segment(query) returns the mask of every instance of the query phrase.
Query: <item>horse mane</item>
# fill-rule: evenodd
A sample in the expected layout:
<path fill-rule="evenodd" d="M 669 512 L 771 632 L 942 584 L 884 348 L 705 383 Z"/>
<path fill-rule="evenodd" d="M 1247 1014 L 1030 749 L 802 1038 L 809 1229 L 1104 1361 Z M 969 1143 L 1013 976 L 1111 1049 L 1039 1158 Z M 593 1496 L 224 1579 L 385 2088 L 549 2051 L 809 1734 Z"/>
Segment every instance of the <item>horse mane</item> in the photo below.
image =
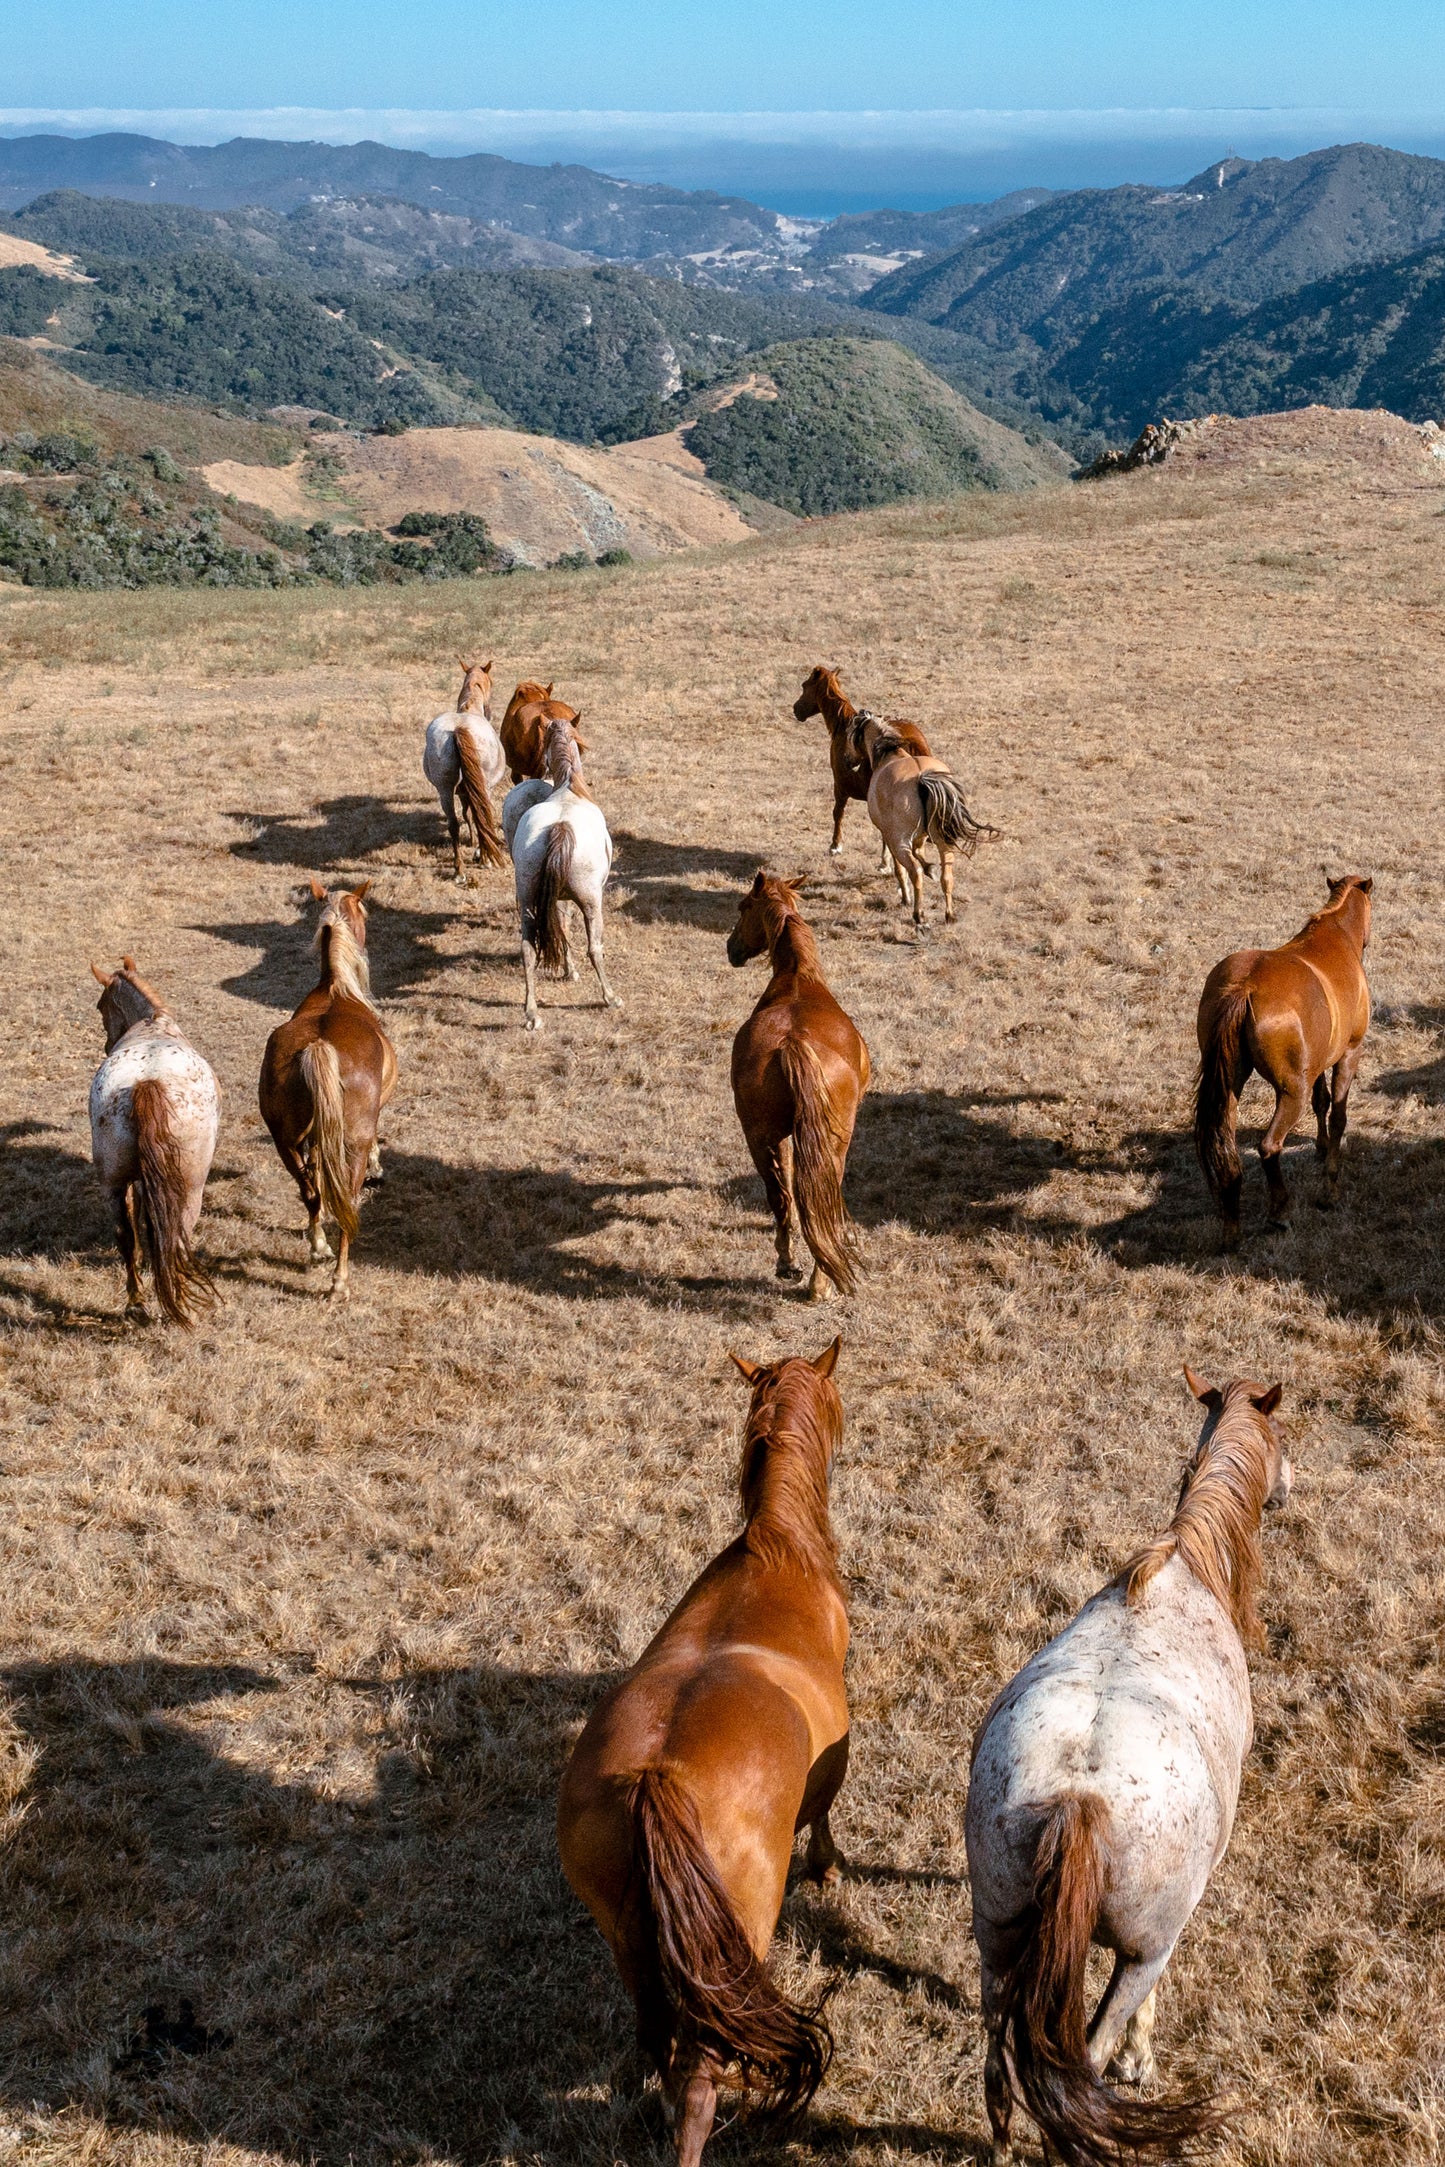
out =
<path fill-rule="evenodd" d="M 842 1425 L 837 1390 L 800 1357 L 784 1361 L 758 1390 L 745 1430 L 739 1481 L 740 1497 L 745 1519 L 744 1548 L 769 1570 L 793 1569 L 830 1574 L 836 1573 L 836 1551 L 828 1511 L 828 1465 Z"/>
<path fill-rule="evenodd" d="M 1225 1609 L 1245 1646 L 1260 1647 L 1265 1636 L 1256 1604 L 1263 1566 L 1259 1525 L 1268 1492 L 1267 1450 L 1261 1432 L 1262 1419 L 1251 1404 L 1247 1382 L 1230 1386 L 1224 1408 L 1191 1459 L 1183 1479 L 1179 1503 L 1167 1530 L 1128 1561 L 1119 1575 L 1128 1604 L 1136 1604 L 1172 1556 L 1179 1555 L 1193 1576 Z"/>
<path fill-rule="evenodd" d="M 785 935 L 790 939 L 793 966 L 798 975 L 822 979 L 823 975 L 815 935 L 789 894 L 786 900 L 779 892 L 782 883 L 770 881 L 764 887 L 760 900 L 765 933 L 775 969 L 777 949 Z"/>
<path fill-rule="evenodd" d="M 590 799 L 591 795 L 584 778 L 580 753 L 572 726 L 566 719 L 558 717 L 550 720 L 543 760 L 554 789 L 569 789 L 574 796 Z M 559 779 L 556 769 L 566 770 Z"/>
<path fill-rule="evenodd" d="M 322 954 L 324 974 L 332 992 L 353 999 L 374 1010 L 370 987 L 369 964 L 366 956 L 336 905 L 329 902 L 319 924 L 314 944 Z"/>
<path fill-rule="evenodd" d="M 842 690 L 838 671 L 819 664 L 816 671 L 821 691 L 837 704 L 842 724 L 846 727 L 851 726 L 856 716 L 857 711 Z"/>
<path fill-rule="evenodd" d="M 1325 920 L 1334 918 L 1341 912 L 1352 897 L 1361 892 L 1361 876 L 1347 875 L 1340 893 L 1334 896 L 1323 906 L 1308 917 L 1304 925 L 1294 939 L 1302 940 Z"/>

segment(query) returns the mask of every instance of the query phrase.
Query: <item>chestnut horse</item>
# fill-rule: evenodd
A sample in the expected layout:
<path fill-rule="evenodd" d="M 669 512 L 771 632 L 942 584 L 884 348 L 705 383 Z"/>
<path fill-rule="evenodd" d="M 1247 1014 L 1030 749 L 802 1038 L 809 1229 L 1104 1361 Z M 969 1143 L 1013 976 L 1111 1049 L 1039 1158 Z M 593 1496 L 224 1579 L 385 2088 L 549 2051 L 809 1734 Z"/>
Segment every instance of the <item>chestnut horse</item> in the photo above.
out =
<path fill-rule="evenodd" d="M 808 1827 L 807 1872 L 824 1885 L 841 1878 L 828 1818 L 847 1766 L 849 1722 L 843 1667 L 849 1628 L 828 1513 L 828 1472 L 842 1435 L 842 1408 L 832 1377 L 840 1341 L 812 1361 L 793 1357 L 763 1367 L 732 1356 L 752 1391 L 739 1478 L 745 1529 L 701 1574 L 621 1683 L 598 1705 L 576 1745 L 560 1790 L 558 1829 L 563 1871 L 605 1936 L 635 2006 L 639 2046 L 658 2071 L 673 2113 L 679 2167 L 696 2167 L 713 2125 L 719 2079 L 736 2064 L 744 2095 L 777 2115 L 805 2108 L 827 2070 L 833 2040 L 819 2009 L 799 2007 L 780 1992 L 765 1962 L 783 1899 L 794 1836 Z"/>
<path fill-rule="evenodd" d="M 501 742 L 513 783 L 542 778 L 546 773 L 547 748 L 551 723 L 560 720 L 572 725 L 579 751 L 586 752 L 589 744 L 575 730 L 581 712 L 552 697 L 553 683 L 543 685 L 536 681 L 520 681 L 516 687 L 506 709 L 501 730 Z"/>
<path fill-rule="evenodd" d="M 1170 2157 L 1220 2119 L 1209 2099 L 1128 2100 L 1103 2083 L 1104 2072 L 1136 2085 L 1153 2077 L 1152 2033 L 1157 1984 L 1229 1841 L 1253 1727 L 1246 1649 L 1264 1644 L 1255 1600 L 1261 1573 L 1260 1515 L 1287 1502 L 1293 1475 L 1274 1418 L 1282 1388 L 1240 1379 L 1218 1391 L 1185 1370 L 1191 1390 L 1208 1411 L 1168 1529 L 1136 1555 L 996 1697 L 973 1746 L 965 1831 L 987 2050 L 984 2080 L 995 2167 L 1008 2161 L 1012 2105 L 1017 2094 L 1064 2167 L 1112 2167 L 1126 2154 Z M 1091 1944 L 1114 1952 L 1113 1974 L 1086 2026 L 1086 1978 Z"/>
<path fill-rule="evenodd" d="M 922 879 L 933 871 L 921 853 L 924 841 L 931 838 L 938 847 L 946 923 L 954 922 L 954 853 L 971 856 L 980 840 L 997 838 L 1001 831 L 973 818 L 960 788 L 939 757 L 914 753 L 895 726 L 860 710 L 850 731 L 851 740 L 864 754 L 871 771 L 867 795 L 869 815 L 892 858 L 904 906 L 911 901 L 915 927 L 922 930 Z"/>
<path fill-rule="evenodd" d="M 840 855 L 843 818 L 849 800 L 867 801 L 871 773 L 866 757 L 850 742 L 850 731 L 858 712 L 841 691 L 838 671 L 818 664 L 810 673 L 792 710 L 798 722 L 820 715 L 829 731 L 834 798 L 831 855 Z M 901 720 L 890 723 L 910 749 L 926 758 L 932 751 L 918 726 Z M 879 869 L 886 867 L 886 842 Z"/>
<path fill-rule="evenodd" d="M 329 1298 L 349 1298 L 349 1251 L 358 1229 L 358 1204 L 368 1172 L 380 1178 L 377 1120 L 396 1087 L 397 1058 L 371 1001 L 363 899 L 371 883 L 330 895 L 314 875 L 309 883 L 313 898 L 324 905 L 314 943 L 321 955 L 321 978 L 290 1019 L 270 1034 L 264 1054 L 259 1087 L 260 1110 L 284 1166 L 296 1182 L 308 1216 L 307 1238 L 312 1265 L 332 1257 L 322 1225 L 323 1212 L 336 1222 L 340 1244 Z"/>
<path fill-rule="evenodd" d="M 98 1005 L 105 1031 L 106 1057 L 93 1077 L 89 1106 L 94 1164 L 113 1207 L 117 1240 L 127 1277 L 127 1322 L 148 1322 L 142 1289 L 141 1244 L 148 1245 L 157 1302 L 170 1321 L 190 1325 L 198 1308 L 214 1303 L 214 1282 L 194 1254 L 193 1241 L 218 1134 L 220 1102 L 217 1080 L 207 1061 L 192 1047 L 156 992 L 138 977 L 135 960 L 127 955 L 115 974 L 90 966 L 102 989 Z"/>
<path fill-rule="evenodd" d="M 803 1236 L 814 1260 L 810 1299 L 827 1299 L 830 1283 L 847 1293 L 857 1285 L 854 1245 L 841 1185 L 859 1104 L 869 1082 L 870 1062 L 865 1042 L 823 979 L 814 936 L 796 905 L 801 881 L 788 882 L 759 871 L 726 944 L 729 962 L 737 968 L 766 949 L 773 971 L 767 989 L 733 1041 L 731 1072 L 736 1111 L 775 1222 L 778 1279 L 798 1278 L 792 1259 L 792 1209 L 795 1195 Z"/>
<path fill-rule="evenodd" d="M 1242 1170 L 1236 1141 L 1237 1103 L 1246 1082 L 1256 1069 L 1275 1090 L 1275 1112 L 1258 1145 L 1268 1185 L 1270 1227 L 1288 1225 L 1289 1193 L 1281 1168 L 1282 1148 L 1310 1099 L 1317 1122 L 1316 1154 L 1324 1169 L 1323 1209 L 1335 1202 L 1348 1100 L 1370 1018 L 1370 995 L 1362 961 L 1370 938 L 1372 878 L 1351 875 L 1335 879 L 1325 873 L 1330 899 L 1292 940 L 1271 951 L 1239 951 L 1217 964 L 1206 981 L 1196 1021 L 1201 1060 L 1196 1085 L 1193 1128 L 1200 1163 L 1218 1207 L 1226 1247 L 1239 1243 Z"/>
<path fill-rule="evenodd" d="M 436 790 L 448 830 L 457 882 L 465 882 L 456 798 L 458 794 L 471 834 L 476 862 L 504 867 L 507 858 L 498 826 L 495 798 L 507 780 L 507 767 L 491 716 L 491 663 L 458 661 L 465 674 L 455 710 L 438 714 L 427 727 L 423 758 L 423 773 Z"/>

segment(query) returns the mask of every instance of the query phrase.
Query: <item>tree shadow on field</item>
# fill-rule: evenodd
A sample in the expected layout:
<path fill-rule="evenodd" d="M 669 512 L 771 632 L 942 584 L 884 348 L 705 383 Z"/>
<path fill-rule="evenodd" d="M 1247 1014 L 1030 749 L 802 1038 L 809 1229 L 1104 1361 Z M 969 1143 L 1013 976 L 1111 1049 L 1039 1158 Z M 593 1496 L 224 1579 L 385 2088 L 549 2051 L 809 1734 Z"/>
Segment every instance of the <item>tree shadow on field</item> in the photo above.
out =
<path fill-rule="evenodd" d="M 619 914 L 636 923 L 675 923 L 725 935 L 733 925 L 743 893 L 750 887 L 761 862 L 758 853 L 671 842 L 618 831 L 614 838 L 617 852 L 612 877 L 628 889 L 630 897 L 618 905 Z M 734 885 L 725 889 L 695 886 L 697 876 L 722 876 Z"/>
<path fill-rule="evenodd" d="M 957 1095 L 933 1091 L 868 1093 L 862 1101 L 844 1180 L 850 1212 L 861 1225 L 874 1226 L 898 1219 L 922 1232 L 964 1232 L 1013 1222 L 1022 1196 L 1046 1182 L 1061 1163 L 1064 1148 L 1052 1139 L 1019 1135 L 1003 1121 L 990 1118 L 990 1110 L 1053 1099 L 1054 1094 L 973 1093 Z"/>
<path fill-rule="evenodd" d="M 26 1118 L 0 1126 L 0 1255 L 56 1258 L 80 1252 L 89 1256 L 115 1252 L 110 1210 L 90 1161 L 71 1149 L 41 1139 L 64 1133 L 52 1124 Z"/>
<path fill-rule="evenodd" d="M 434 800 L 429 811 L 415 802 L 398 803 L 373 794 L 349 794 L 318 802 L 305 816 L 287 812 L 269 815 L 247 808 L 231 810 L 226 816 L 249 829 L 228 846 L 231 854 L 251 862 L 319 873 L 364 862 L 368 856 L 401 842 L 417 845 L 446 842 L 445 828 Z"/>
<path fill-rule="evenodd" d="M 225 991 L 268 1008 L 292 1011 L 317 982 L 318 967 L 313 945 L 316 911 L 300 919 L 279 917 L 261 921 L 199 925 L 189 928 L 245 949 L 263 949 L 262 957 L 246 970 L 220 981 Z M 398 1000 L 469 959 L 439 952 L 436 942 L 455 931 L 458 923 L 455 912 L 400 909 L 368 899 L 367 951 L 378 1001 Z M 481 960 L 514 960 L 514 948 L 484 954 Z M 287 904 L 288 895 L 278 894 L 278 908 Z"/>

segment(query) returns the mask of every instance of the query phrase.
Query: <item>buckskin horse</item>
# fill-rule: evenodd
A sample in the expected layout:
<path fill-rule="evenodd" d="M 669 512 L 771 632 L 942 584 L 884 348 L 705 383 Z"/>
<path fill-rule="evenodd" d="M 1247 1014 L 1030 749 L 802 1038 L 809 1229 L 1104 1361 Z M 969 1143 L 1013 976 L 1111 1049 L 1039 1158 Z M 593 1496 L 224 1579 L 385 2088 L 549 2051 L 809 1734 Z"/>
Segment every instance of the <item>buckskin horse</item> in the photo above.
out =
<path fill-rule="evenodd" d="M 672 2109 L 678 2167 L 696 2167 L 713 2125 L 719 2080 L 735 2065 L 745 2097 L 779 2116 L 802 2111 L 826 2073 L 833 2041 L 819 2008 L 804 2008 L 784 1997 L 765 1965 L 781 1906 L 795 1833 L 808 1827 L 807 1872 L 824 1885 L 841 1877 L 828 1816 L 847 1769 L 849 1722 L 843 1667 L 849 1628 L 828 1513 L 828 1472 L 842 1435 L 842 1406 L 832 1378 L 840 1341 L 812 1360 L 793 1357 L 765 1366 L 732 1357 L 752 1392 L 739 1474 L 744 1531 L 701 1573 L 627 1675 L 595 1709 L 574 1750 L 561 1786 L 558 1828 L 563 1871 L 602 1931 L 636 2010 L 639 2048 L 657 2070 Z"/>
<path fill-rule="evenodd" d="M 954 853 L 971 856 L 981 840 L 996 838 L 1001 831 L 973 818 L 960 788 L 939 757 L 914 753 L 895 726 L 860 710 L 850 730 L 851 741 L 866 758 L 871 773 L 867 794 L 869 815 L 892 858 L 904 906 L 911 902 L 915 928 L 923 929 L 922 880 L 931 870 L 921 855 L 922 841 L 930 838 L 938 848 L 946 923 L 954 922 Z"/>
<path fill-rule="evenodd" d="M 1310 1099 L 1317 1122 L 1316 1154 L 1324 1172 L 1323 1208 L 1335 1202 L 1349 1095 L 1370 1019 L 1370 993 L 1362 961 L 1370 938 L 1372 878 L 1351 875 L 1334 879 L 1325 871 L 1330 899 L 1292 940 L 1271 951 L 1239 951 L 1217 964 L 1206 980 L 1196 1023 L 1201 1060 L 1196 1082 L 1193 1130 L 1201 1167 L 1218 1207 L 1226 1247 L 1239 1243 L 1242 1170 L 1236 1141 L 1238 1098 L 1251 1074 L 1257 1070 L 1275 1091 L 1275 1112 L 1258 1145 L 1268 1185 L 1270 1227 L 1288 1225 L 1289 1194 L 1280 1163 L 1284 1145 Z"/>
<path fill-rule="evenodd" d="M 306 1212 L 310 1263 L 319 1265 L 333 1256 L 322 1225 L 323 1214 L 335 1221 L 340 1241 L 329 1298 L 349 1299 L 349 1251 L 358 1229 L 358 1205 L 368 1172 L 380 1178 L 377 1122 L 396 1085 L 396 1056 L 371 1000 L 364 899 L 371 883 L 332 894 L 312 875 L 310 895 L 323 906 L 315 941 L 321 960 L 320 979 L 289 1020 L 270 1034 L 264 1054 L 259 1087 L 260 1111 L 285 1168 L 295 1180 Z"/>
<path fill-rule="evenodd" d="M 987 2049 L 984 2084 L 996 2167 L 1008 2161 L 1012 2105 L 1017 2095 L 1065 2167 L 1112 2167 L 1125 2155 L 1168 2156 L 1221 2118 L 1208 2098 L 1132 2101 L 1101 2081 L 1105 2072 L 1134 2085 L 1151 2079 L 1155 1987 L 1229 1840 L 1253 1729 L 1246 1647 L 1264 1642 L 1255 1600 L 1261 1575 L 1260 1515 L 1286 1502 L 1293 1477 L 1274 1418 L 1282 1388 L 1243 1380 L 1215 1390 L 1186 1370 L 1189 1386 L 1208 1412 L 1168 1529 L 1134 1557 L 998 1695 L 981 1724 L 973 1751 L 965 1830 Z M 1086 1971 L 1091 1944 L 1114 1952 L 1113 1972 L 1086 2029 Z"/>
<path fill-rule="evenodd" d="M 94 1164 L 113 1208 L 117 1242 L 127 1274 L 127 1321 L 148 1322 L 143 1293 L 142 1244 L 149 1249 L 156 1298 L 165 1317 L 184 1325 L 215 1300 L 213 1280 L 196 1257 L 193 1244 L 218 1133 L 221 1096 L 211 1067 L 191 1045 L 155 990 L 139 978 L 134 957 L 126 956 L 114 974 L 90 965 L 102 989 L 98 1005 L 105 1032 L 106 1055 L 92 1081 L 89 1104 Z"/>
<path fill-rule="evenodd" d="M 525 990 L 524 1021 L 529 1030 L 540 1028 L 536 990 L 537 964 L 554 975 L 576 978 L 561 910 L 564 902 L 573 901 L 584 919 L 588 956 L 597 975 L 606 1008 L 622 1006 L 605 977 L 602 898 L 614 851 L 606 820 L 585 784 L 576 735 L 565 720 L 555 718 L 549 726 L 545 779 L 528 779 L 514 786 L 503 803 L 503 825 L 514 868 Z"/>
<path fill-rule="evenodd" d="M 588 743 L 575 732 L 581 714 L 563 701 L 552 698 L 553 685 L 527 680 L 518 683 L 508 704 L 501 729 L 501 742 L 513 783 L 542 778 L 546 772 L 547 749 L 551 725 L 560 719 L 571 726 L 580 753 L 589 750 Z"/>
<path fill-rule="evenodd" d="M 777 1278 L 791 1280 L 800 1276 L 792 1262 L 792 1212 L 795 1197 L 804 1238 L 814 1260 L 810 1299 L 827 1299 L 830 1284 L 851 1293 L 858 1279 L 853 1241 L 841 1185 L 858 1109 L 871 1075 L 867 1046 L 823 978 L 815 940 L 796 903 L 801 881 L 786 881 L 759 871 L 726 944 L 729 962 L 737 968 L 767 949 L 773 974 L 762 996 L 733 1042 L 731 1073 L 735 1106 L 751 1156 L 762 1179 L 776 1228 Z"/>
<path fill-rule="evenodd" d="M 809 674 L 793 707 L 794 718 L 801 722 L 820 715 L 829 731 L 829 749 L 834 792 L 833 827 L 830 854 L 841 855 L 841 837 L 844 814 L 850 800 L 868 801 L 870 771 L 866 756 L 852 746 L 849 733 L 859 713 L 842 693 L 838 671 L 818 664 Z M 932 752 L 922 732 L 913 723 L 899 720 L 890 724 L 905 744 L 922 757 L 929 757 Z M 887 846 L 885 841 L 879 869 L 887 867 Z"/>
<path fill-rule="evenodd" d="M 508 771 L 498 735 L 491 721 L 491 663 L 459 661 L 464 675 L 455 710 L 438 714 L 428 726 L 423 755 L 423 772 L 436 791 L 448 827 L 457 882 L 465 882 L 456 798 L 459 793 L 474 847 L 475 862 L 501 867 L 508 862 L 497 821 L 496 800 L 506 783 Z"/>

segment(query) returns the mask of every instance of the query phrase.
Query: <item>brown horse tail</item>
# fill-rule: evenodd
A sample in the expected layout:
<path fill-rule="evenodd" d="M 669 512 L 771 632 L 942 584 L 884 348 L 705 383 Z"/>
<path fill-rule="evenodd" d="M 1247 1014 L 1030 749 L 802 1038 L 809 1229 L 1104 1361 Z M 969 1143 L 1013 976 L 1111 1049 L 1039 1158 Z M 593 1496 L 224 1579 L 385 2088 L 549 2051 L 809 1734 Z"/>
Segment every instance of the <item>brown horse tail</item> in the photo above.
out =
<path fill-rule="evenodd" d="M 470 729 L 459 724 L 453 733 L 460 763 L 460 794 L 471 825 L 478 852 L 485 863 L 495 867 L 503 867 L 508 861 L 475 737 Z"/>
<path fill-rule="evenodd" d="M 838 1163 L 839 1139 L 832 1116 L 826 1080 L 814 1049 L 805 1039 L 789 1037 L 779 1050 L 785 1080 L 793 1099 L 794 1189 L 804 1238 L 813 1257 L 843 1293 L 853 1292 L 858 1281 L 854 1239 L 843 1198 Z"/>
<path fill-rule="evenodd" d="M 324 1212 L 333 1219 L 348 1242 L 355 1240 L 359 1220 L 351 1185 L 346 1144 L 344 1098 L 337 1049 L 327 1040 L 316 1039 L 301 1048 L 300 1069 L 312 1101 L 312 1119 L 308 1130 L 310 1171 Z"/>
<path fill-rule="evenodd" d="M 921 825 L 937 847 L 957 850 L 966 855 L 972 854 L 980 840 L 996 838 L 1002 831 L 974 818 L 969 811 L 960 788 L 953 778 L 936 771 L 927 771 L 917 777 L 922 809 Z"/>
<path fill-rule="evenodd" d="M 166 1317 L 179 1324 L 191 1325 L 197 1310 L 212 1307 L 216 1298 L 213 1279 L 196 1258 L 185 1222 L 187 1187 L 183 1162 L 171 1127 L 169 1098 L 163 1081 L 148 1078 L 135 1084 L 132 1095 L 139 1167 L 136 1186 L 143 1211 L 157 1298 Z"/>
<path fill-rule="evenodd" d="M 665 1769 L 648 1769 L 638 1777 L 631 1800 L 635 1851 L 644 1878 L 655 1937 L 657 1984 L 668 2018 L 649 2045 L 665 2071 L 671 2038 L 678 2035 L 726 2065 L 738 2064 L 745 2091 L 768 2113 L 786 2117 L 805 2108 L 825 2076 L 833 2051 L 833 2038 L 819 2006 L 809 2009 L 787 2000 L 754 1953 L 706 1847 L 695 1804 L 677 1776 Z"/>
<path fill-rule="evenodd" d="M 1033 1902 L 1018 1923 L 1027 1939 L 1005 1985 L 1002 2033 L 1025 2106 L 1065 2167 L 1116 2167 L 1125 2152 L 1162 2159 L 1218 2125 L 1220 2114 L 1206 2096 L 1147 2102 L 1127 2098 L 1103 2081 L 1089 2057 L 1085 2009 L 1086 1965 L 1104 1890 L 1104 1850 L 1108 1833 L 1108 1809 L 1097 1795 L 1063 1795 L 1046 1804 L 1037 1840 Z"/>
<path fill-rule="evenodd" d="M 557 819 L 548 831 L 546 847 L 531 901 L 535 947 L 543 969 L 556 975 L 563 975 L 567 969 L 568 947 L 560 907 L 567 896 L 574 849 L 573 831 L 567 819 Z"/>
<path fill-rule="evenodd" d="M 1242 1038 L 1250 1013 L 1249 991 L 1236 985 L 1227 990 L 1216 1005 L 1196 1080 L 1193 1131 L 1197 1154 L 1209 1188 L 1218 1202 L 1237 1192 L 1242 1173 L 1235 1132 L 1234 1103 L 1241 1084 Z"/>

